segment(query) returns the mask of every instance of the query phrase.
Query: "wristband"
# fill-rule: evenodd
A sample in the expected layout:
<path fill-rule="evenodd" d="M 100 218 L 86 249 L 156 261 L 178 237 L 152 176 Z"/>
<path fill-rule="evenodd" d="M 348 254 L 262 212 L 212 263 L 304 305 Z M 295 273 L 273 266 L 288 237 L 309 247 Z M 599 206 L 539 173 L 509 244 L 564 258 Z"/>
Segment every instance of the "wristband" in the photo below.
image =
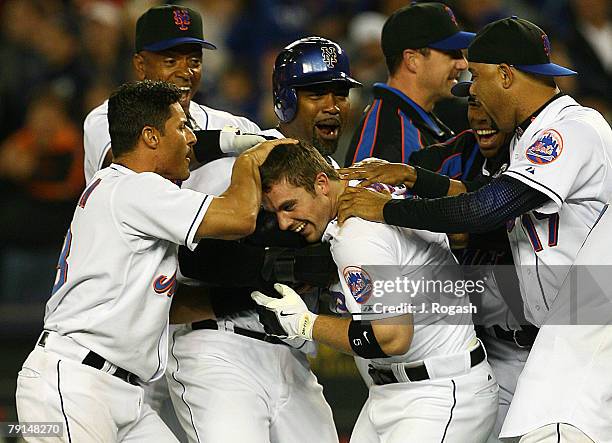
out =
<path fill-rule="evenodd" d="M 439 174 L 417 166 L 415 166 L 417 177 L 412 189 L 415 194 L 421 197 L 428 198 L 437 198 L 446 196 L 450 185 L 450 181 L 449 177 Z"/>
<path fill-rule="evenodd" d="M 381 348 L 376 338 L 370 321 L 360 321 L 352 320 L 349 325 L 348 332 L 348 337 L 351 348 L 355 354 L 366 359 L 380 358 L 384 358 L 388 357 Z"/>

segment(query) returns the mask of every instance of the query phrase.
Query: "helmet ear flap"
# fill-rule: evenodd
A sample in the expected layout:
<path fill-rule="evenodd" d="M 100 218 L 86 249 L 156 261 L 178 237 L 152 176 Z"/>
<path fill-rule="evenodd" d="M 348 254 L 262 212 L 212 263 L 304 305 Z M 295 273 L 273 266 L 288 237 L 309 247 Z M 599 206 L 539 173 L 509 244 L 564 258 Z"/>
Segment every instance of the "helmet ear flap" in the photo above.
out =
<path fill-rule="evenodd" d="M 274 110 L 277 116 L 282 123 L 289 123 L 295 116 L 297 109 L 297 94 L 295 88 L 278 88 L 274 95 Z"/>

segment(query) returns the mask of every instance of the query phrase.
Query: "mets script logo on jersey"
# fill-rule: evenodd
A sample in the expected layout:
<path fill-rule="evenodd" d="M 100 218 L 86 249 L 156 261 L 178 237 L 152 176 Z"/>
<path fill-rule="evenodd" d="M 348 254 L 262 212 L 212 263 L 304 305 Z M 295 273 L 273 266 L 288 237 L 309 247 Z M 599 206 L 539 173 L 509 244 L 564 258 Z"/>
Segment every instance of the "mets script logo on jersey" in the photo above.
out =
<path fill-rule="evenodd" d="M 182 31 L 188 30 L 191 23 L 189 14 L 188 10 L 182 9 L 178 9 L 173 11 L 173 17 L 175 25 Z"/>
<path fill-rule="evenodd" d="M 153 284 L 153 288 L 156 293 L 161 294 L 167 293 L 165 294 L 169 297 L 172 297 L 175 292 L 177 284 L 176 277 L 176 271 L 169 279 L 166 275 L 161 275 L 154 280 Z"/>
<path fill-rule="evenodd" d="M 540 165 L 541 164 L 547 164 L 552 162 L 560 156 L 563 149 L 563 140 L 560 134 L 553 129 L 546 129 L 540 136 L 531 146 L 527 148 L 526 155 L 527 159 L 532 163 Z"/>
<path fill-rule="evenodd" d="M 357 303 L 362 304 L 368 301 L 372 293 L 373 286 L 372 281 L 368 273 L 364 270 L 358 267 L 353 266 L 349 266 L 344 269 L 343 274 L 348 287 L 353 297 Z"/>
<path fill-rule="evenodd" d="M 323 60 L 325 63 L 329 68 L 333 68 L 337 62 L 337 57 L 336 48 L 332 46 L 322 46 L 321 48 L 322 56 Z"/>

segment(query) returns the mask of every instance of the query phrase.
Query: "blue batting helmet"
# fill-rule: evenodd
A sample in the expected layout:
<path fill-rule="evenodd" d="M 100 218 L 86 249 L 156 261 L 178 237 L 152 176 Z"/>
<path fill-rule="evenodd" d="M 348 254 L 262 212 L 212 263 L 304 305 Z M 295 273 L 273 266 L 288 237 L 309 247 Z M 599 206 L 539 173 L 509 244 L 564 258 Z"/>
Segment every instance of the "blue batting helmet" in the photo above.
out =
<path fill-rule="evenodd" d="M 335 42 L 319 37 L 308 37 L 296 41 L 284 48 L 276 58 L 273 74 L 273 96 L 275 113 L 281 122 L 286 123 L 293 119 L 297 111 L 297 95 L 296 88 L 313 85 L 332 82 L 343 82 L 350 88 L 363 86 L 359 82 L 350 77 L 349 60 L 344 50 Z"/>

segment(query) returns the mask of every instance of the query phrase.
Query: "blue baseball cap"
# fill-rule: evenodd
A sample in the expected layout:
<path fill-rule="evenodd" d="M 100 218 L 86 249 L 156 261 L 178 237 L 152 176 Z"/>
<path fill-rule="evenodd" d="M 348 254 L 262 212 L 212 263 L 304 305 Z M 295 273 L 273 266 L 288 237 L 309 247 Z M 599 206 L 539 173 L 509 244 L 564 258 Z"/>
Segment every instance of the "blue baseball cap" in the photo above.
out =
<path fill-rule="evenodd" d="M 506 63 L 524 72 L 546 76 L 566 76 L 577 75 L 577 72 L 565 67 L 550 62 L 551 45 L 548 37 L 544 31 L 536 25 L 526 20 L 513 16 L 487 24 L 476 36 L 468 48 L 467 57 L 469 62 L 496 64 Z"/>

